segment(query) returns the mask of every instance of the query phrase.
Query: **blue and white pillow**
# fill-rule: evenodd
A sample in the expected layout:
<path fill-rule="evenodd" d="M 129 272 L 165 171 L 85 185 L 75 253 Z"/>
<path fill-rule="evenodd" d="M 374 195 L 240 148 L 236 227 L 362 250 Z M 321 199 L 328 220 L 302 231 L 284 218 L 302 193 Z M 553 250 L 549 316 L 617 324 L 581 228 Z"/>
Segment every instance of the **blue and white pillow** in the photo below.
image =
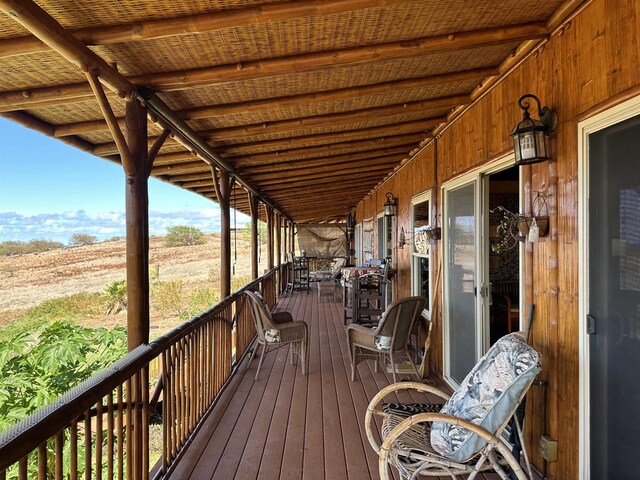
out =
<path fill-rule="evenodd" d="M 481 427 L 490 432 L 495 432 L 512 414 L 514 406 L 524 391 L 528 387 L 540 370 L 540 354 L 526 343 L 518 331 L 503 337 L 494 344 L 465 378 L 459 388 L 445 404 L 440 413 L 464 419 Z M 459 462 L 464 462 L 476 455 L 486 444 L 484 440 L 471 432 L 461 427 L 441 422 L 433 422 L 430 439 L 432 446 L 436 452 L 449 459 Z"/>

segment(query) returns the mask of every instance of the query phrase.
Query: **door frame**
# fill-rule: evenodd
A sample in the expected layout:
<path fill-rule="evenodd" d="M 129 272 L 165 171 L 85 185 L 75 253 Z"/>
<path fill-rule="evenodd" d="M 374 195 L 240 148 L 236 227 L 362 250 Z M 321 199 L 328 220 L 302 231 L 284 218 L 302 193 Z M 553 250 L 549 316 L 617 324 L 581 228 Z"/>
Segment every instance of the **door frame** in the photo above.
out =
<path fill-rule="evenodd" d="M 578 236 L 579 255 L 578 276 L 579 313 L 578 318 L 579 346 L 579 479 L 590 480 L 590 395 L 589 374 L 590 361 L 589 346 L 589 336 L 586 332 L 586 316 L 589 312 L 589 238 L 588 234 L 589 204 L 589 135 L 633 117 L 640 115 L 640 95 L 623 102 L 578 123 L 577 127 L 578 143 Z"/>
<path fill-rule="evenodd" d="M 477 248 L 475 253 L 476 269 L 476 290 L 481 286 L 489 287 L 489 261 L 488 257 L 489 245 L 489 215 L 484 214 L 483 207 L 488 204 L 487 176 L 513 166 L 515 162 L 515 156 L 512 151 L 507 154 L 442 183 L 440 190 L 440 197 L 442 201 L 442 210 L 441 214 L 443 231 L 442 242 L 442 278 L 443 300 L 442 306 L 443 320 L 442 338 L 443 344 L 443 379 L 454 389 L 460 386 L 449 375 L 449 300 L 447 276 L 448 249 L 445 244 L 448 240 L 448 231 L 445 223 L 447 206 L 446 191 L 467 185 L 473 182 L 476 186 L 476 192 L 474 202 L 474 208 L 476 235 L 475 243 Z M 476 362 L 480 359 L 488 347 L 489 343 L 489 304 L 487 300 L 481 302 L 475 301 L 476 321 L 481 320 L 476 339 Z M 519 247 L 519 266 L 520 291 L 523 287 L 523 271 L 524 249 L 521 243 Z M 523 206 L 522 172 L 518 171 L 520 208 Z M 520 303 L 523 303 L 523 295 L 520 295 Z M 524 309 L 520 308 L 521 316 Z"/>

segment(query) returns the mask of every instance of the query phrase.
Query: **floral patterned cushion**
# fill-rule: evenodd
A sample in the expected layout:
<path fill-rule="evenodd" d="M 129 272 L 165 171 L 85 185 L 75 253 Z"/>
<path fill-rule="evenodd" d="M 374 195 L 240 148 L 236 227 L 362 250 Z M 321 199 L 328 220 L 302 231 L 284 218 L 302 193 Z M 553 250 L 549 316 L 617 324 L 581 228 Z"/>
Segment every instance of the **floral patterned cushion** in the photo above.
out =
<path fill-rule="evenodd" d="M 467 420 L 493 433 L 512 416 L 522 392 L 528 388 L 540 369 L 540 356 L 538 352 L 525 343 L 520 333 L 516 332 L 502 338 L 496 342 L 467 375 L 457 390 L 442 408 L 441 413 Z M 460 462 L 466 461 L 475 455 L 486 445 L 485 441 L 464 428 L 440 422 L 434 422 L 431 431 L 431 444 L 435 451 L 449 459 Z"/>

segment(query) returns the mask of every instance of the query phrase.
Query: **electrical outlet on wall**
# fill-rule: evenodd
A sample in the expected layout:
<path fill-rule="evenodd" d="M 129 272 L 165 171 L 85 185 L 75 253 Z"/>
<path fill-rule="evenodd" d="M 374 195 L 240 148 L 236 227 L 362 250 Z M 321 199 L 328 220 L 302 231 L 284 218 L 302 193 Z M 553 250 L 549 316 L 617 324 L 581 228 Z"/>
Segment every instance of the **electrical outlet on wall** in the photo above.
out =
<path fill-rule="evenodd" d="M 545 460 L 549 462 L 553 462 L 557 461 L 557 441 L 552 439 L 547 436 L 542 436 L 540 440 L 540 451 L 541 455 Z"/>

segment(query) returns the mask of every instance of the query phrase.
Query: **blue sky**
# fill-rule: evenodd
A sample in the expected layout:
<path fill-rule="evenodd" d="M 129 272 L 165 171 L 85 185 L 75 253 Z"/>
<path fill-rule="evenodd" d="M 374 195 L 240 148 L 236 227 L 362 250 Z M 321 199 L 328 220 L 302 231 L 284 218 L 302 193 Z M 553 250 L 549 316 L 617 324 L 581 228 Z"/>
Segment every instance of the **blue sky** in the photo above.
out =
<path fill-rule="evenodd" d="M 0 241 L 15 240 L 46 239 L 67 243 L 73 233 L 86 233 L 104 240 L 125 234 L 124 198 L 124 173 L 120 166 L 80 151 L 59 141 L 0 118 Z M 164 235 L 169 227 L 177 225 L 189 225 L 207 232 L 219 232 L 219 209 L 217 204 L 200 196 L 154 179 L 149 180 L 150 235 Z M 238 212 L 237 220 L 239 227 L 250 219 Z"/>

